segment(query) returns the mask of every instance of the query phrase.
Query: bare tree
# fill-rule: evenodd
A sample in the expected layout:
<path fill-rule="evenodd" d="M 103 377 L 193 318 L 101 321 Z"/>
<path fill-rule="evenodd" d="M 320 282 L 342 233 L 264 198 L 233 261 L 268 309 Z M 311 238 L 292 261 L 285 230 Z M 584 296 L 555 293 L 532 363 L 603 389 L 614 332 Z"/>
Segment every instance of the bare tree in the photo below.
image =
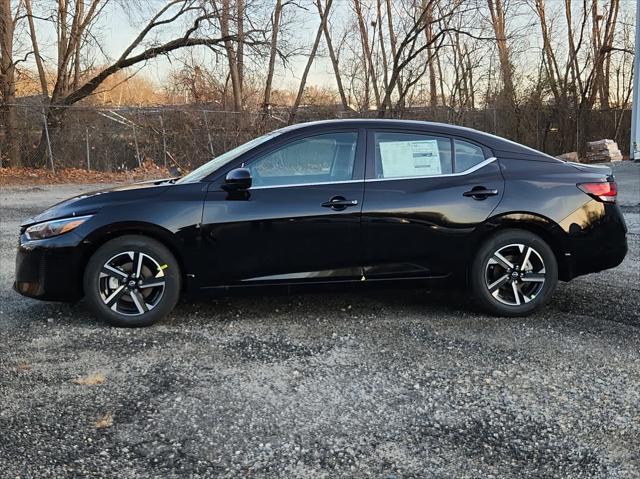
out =
<path fill-rule="evenodd" d="M 12 166 L 20 166 L 21 161 L 17 136 L 17 119 L 15 102 L 16 102 L 15 64 L 13 54 L 14 35 L 16 23 L 16 16 L 12 10 L 10 0 L 0 0 L 0 93 L 2 97 L 2 122 L 5 127 L 5 134 L 6 154 Z"/>
<path fill-rule="evenodd" d="M 223 48 L 228 51 L 227 44 L 238 41 L 238 36 L 230 33 L 228 29 L 221 25 L 220 29 L 206 32 L 202 31 L 203 26 L 212 25 L 214 20 L 223 18 L 215 8 L 208 4 L 197 0 L 172 0 L 163 5 L 150 19 L 132 41 L 114 61 L 96 71 L 92 72 L 75 87 L 69 83 L 70 73 L 75 67 L 70 67 L 72 56 L 77 50 L 76 46 L 89 32 L 91 26 L 102 12 L 100 0 L 92 0 L 84 11 L 84 16 L 80 19 L 77 9 L 68 32 L 59 34 L 59 40 L 65 44 L 58 48 L 64 58 L 58 60 L 58 69 L 49 104 L 46 109 L 46 119 L 49 132 L 54 135 L 64 116 L 67 107 L 84 99 L 95 92 L 106 79 L 117 72 L 184 48 L 202 46 L 218 52 Z M 169 25 L 177 25 L 189 19 L 190 23 L 181 35 L 163 42 L 149 42 L 149 37 L 160 28 L 165 28 Z M 265 31 L 260 29 L 251 29 L 243 32 L 243 42 L 245 46 L 258 46 L 267 44 L 264 38 Z M 44 157 L 46 145 L 46 133 L 43 128 L 40 142 L 33 156 L 33 164 L 41 164 Z M 241 95 L 234 95 L 235 109 L 241 109 Z M 31 39 L 37 43 L 35 31 Z M 62 12 L 58 15 L 63 18 L 66 13 Z M 67 0 L 59 0 L 63 5 Z"/>
<path fill-rule="evenodd" d="M 276 0 L 276 2 L 272 17 L 272 27 L 269 59 L 269 63 L 265 85 L 263 104 L 263 108 L 267 111 L 269 109 L 271 101 L 271 91 L 277 53 L 278 36 L 282 11 L 282 0 Z"/>
<path fill-rule="evenodd" d="M 306 85 L 307 77 L 312 64 L 315 58 L 316 54 L 327 20 L 332 4 L 332 0 L 327 0 L 323 15 L 320 19 L 320 24 L 316 33 L 315 39 L 304 70 L 300 82 L 297 95 L 289 115 L 288 123 L 290 124 L 294 122 Z"/>
<path fill-rule="evenodd" d="M 328 16 L 326 21 L 323 24 L 323 28 L 324 36 L 332 65 L 336 82 L 336 84 L 341 101 L 343 110 L 347 111 L 350 107 L 347 99 L 342 81 L 342 74 L 341 76 L 339 61 L 334 49 L 328 22 Z M 316 4 L 321 21 L 325 16 L 322 5 L 322 0 L 316 0 Z"/>
<path fill-rule="evenodd" d="M 234 103 L 234 111 L 239 112 L 242 110 L 242 96 L 241 69 L 239 61 L 240 57 L 236 55 L 233 39 L 230 33 L 230 19 L 231 17 L 229 0 L 222 0 L 222 5 L 220 13 L 220 21 L 221 33 L 224 38 L 224 47 L 225 47 L 232 87 Z"/>
<path fill-rule="evenodd" d="M 47 78 L 38 42 L 34 20 L 31 0 L 24 0 L 25 2 L 26 14 L 28 22 L 31 41 L 33 51 L 41 89 L 43 97 L 48 98 L 49 94 L 49 90 Z M 79 55 L 79 53 L 76 48 L 76 55 Z"/>
<path fill-rule="evenodd" d="M 364 58 L 369 75 L 373 88 L 376 104 L 376 108 L 380 109 L 381 106 L 380 93 L 378 86 L 376 72 L 375 72 L 367 26 L 363 15 L 361 1 L 359 0 L 353 0 L 355 11 L 357 18 L 363 51 Z"/>
<path fill-rule="evenodd" d="M 504 89 L 504 96 L 513 104 L 515 100 L 515 91 L 513 81 L 513 70 L 509 50 L 507 43 L 505 14 L 503 0 L 486 0 L 491 14 L 492 24 L 496 39 L 496 42 L 500 64 L 500 68 Z"/>

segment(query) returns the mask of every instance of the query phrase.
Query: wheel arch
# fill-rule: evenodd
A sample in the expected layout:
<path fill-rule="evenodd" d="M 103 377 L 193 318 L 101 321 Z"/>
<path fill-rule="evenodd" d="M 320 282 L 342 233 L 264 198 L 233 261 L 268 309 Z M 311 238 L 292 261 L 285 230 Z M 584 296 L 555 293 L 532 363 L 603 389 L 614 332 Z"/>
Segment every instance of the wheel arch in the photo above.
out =
<path fill-rule="evenodd" d="M 174 235 L 168 230 L 160 226 L 151 223 L 143 222 L 121 222 L 107 225 L 97 229 L 90 233 L 82 242 L 87 246 L 84 251 L 81 263 L 81 272 L 80 277 L 82 278 L 87 265 L 92 255 L 103 245 L 109 241 L 127 235 L 145 236 L 153 239 L 159 242 L 168 249 L 173 255 L 178 263 L 180 270 L 182 289 L 186 289 L 187 281 L 185 274 L 186 269 L 183 256 Z M 84 293 L 81 283 L 82 292 Z"/>
<path fill-rule="evenodd" d="M 500 231 L 508 229 L 519 229 L 528 231 L 542 238 L 549 246 L 553 252 L 558 265 L 558 275 L 560 280 L 567 280 L 572 277 L 571 264 L 565 253 L 562 228 L 552 220 L 542 215 L 525 212 L 511 212 L 498 215 L 487 220 L 476 231 L 469 255 L 469 259 L 468 264 L 471 264 L 476 253 L 479 249 L 486 239 Z M 468 281 L 469 267 L 466 268 L 467 279 Z"/>

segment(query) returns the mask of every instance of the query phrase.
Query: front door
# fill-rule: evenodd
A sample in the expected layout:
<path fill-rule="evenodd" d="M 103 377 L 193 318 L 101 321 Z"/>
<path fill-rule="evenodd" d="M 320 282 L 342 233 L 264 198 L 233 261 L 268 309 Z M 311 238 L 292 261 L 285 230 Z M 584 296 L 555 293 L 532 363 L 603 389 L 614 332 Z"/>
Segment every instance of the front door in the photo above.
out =
<path fill-rule="evenodd" d="M 368 132 L 368 161 L 362 217 L 365 275 L 368 279 L 402 277 L 446 276 L 463 268 L 472 235 L 476 227 L 485 221 L 498 204 L 503 193 L 503 180 L 497 161 L 490 157 L 491 152 L 481 146 L 462 139 L 417 132 L 381 130 Z"/>
<path fill-rule="evenodd" d="M 203 269 L 200 282 L 208 286 L 315 280 L 353 279 L 361 273 L 361 245 L 360 216 L 363 198 L 364 135 L 354 131 L 334 131 L 290 140 L 248 160 L 244 166 L 251 171 L 253 184 L 247 195 L 232 197 L 216 185 L 207 195 L 204 206 L 202 230 Z"/>

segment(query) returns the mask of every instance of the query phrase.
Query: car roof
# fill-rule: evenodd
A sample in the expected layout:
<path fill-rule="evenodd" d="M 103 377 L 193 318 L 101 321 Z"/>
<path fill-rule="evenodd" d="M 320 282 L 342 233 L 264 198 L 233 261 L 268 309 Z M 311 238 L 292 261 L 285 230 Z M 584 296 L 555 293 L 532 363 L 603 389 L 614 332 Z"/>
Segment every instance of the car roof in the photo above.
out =
<path fill-rule="evenodd" d="M 527 158 L 560 161 L 544 153 L 504 138 L 488 133 L 466 127 L 443 123 L 412 120 L 388 119 L 334 119 L 309 122 L 290 125 L 279 130 L 279 132 L 302 132 L 306 130 L 314 130 L 334 127 L 355 128 L 391 128 L 428 131 L 435 134 L 458 136 L 481 144 L 493 150 L 495 155 L 504 154 L 518 155 Z"/>

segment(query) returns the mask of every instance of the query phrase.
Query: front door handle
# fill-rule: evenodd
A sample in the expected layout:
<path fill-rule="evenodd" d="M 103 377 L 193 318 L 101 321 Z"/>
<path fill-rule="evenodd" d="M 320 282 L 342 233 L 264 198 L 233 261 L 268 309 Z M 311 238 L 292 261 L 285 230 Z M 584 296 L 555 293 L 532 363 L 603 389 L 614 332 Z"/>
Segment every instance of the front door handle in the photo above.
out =
<path fill-rule="evenodd" d="M 348 200 L 341 196 L 335 196 L 328 201 L 321 204 L 322 208 L 323 207 L 331 208 L 335 210 L 343 210 L 351 206 L 358 206 L 358 200 Z"/>
<path fill-rule="evenodd" d="M 480 186 L 476 186 L 469 191 L 463 193 L 463 196 L 467 197 L 471 197 L 477 200 L 481 200 L 485 199 L 490 196 L 494 196 L 498 194 L 498 189 L 488 189 L 484 187 Z"/>

